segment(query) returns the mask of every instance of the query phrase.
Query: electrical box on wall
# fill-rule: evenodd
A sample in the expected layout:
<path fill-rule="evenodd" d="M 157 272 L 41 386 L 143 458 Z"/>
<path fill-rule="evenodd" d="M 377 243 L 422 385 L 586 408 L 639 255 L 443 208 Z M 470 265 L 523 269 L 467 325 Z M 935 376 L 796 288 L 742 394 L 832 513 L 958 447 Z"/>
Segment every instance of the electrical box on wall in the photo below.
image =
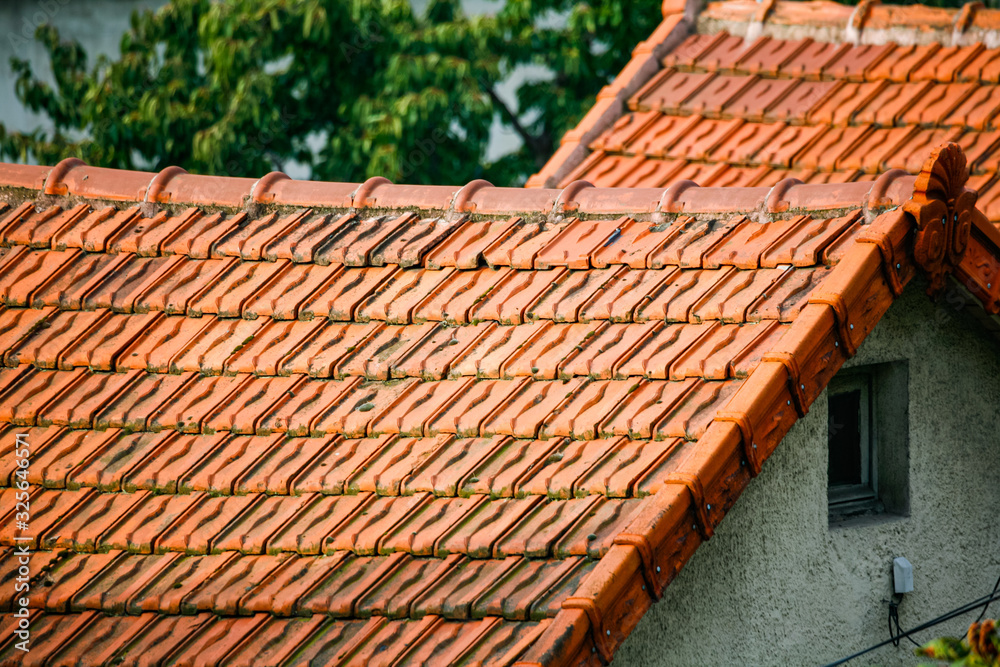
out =
<path fill-rule="evenodd" d="M 894 559 L 893 564 L 894 590 L 896 594 L 905 594 L 913 591 L 913 567 L 906 557 L 898 557 Z"/>

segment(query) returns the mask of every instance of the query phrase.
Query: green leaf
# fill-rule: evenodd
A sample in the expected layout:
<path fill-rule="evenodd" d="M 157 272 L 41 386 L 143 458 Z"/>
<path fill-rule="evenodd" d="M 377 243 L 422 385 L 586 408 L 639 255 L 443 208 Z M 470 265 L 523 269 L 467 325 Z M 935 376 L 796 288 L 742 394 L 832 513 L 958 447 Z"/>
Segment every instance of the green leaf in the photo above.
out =
<path fill-rule="evenodd" d="M 93 165 L 129 168 L 176 164 L 196 173 L 259 176 L 292 160 L 304 164 L 316 179 L 354 181 L 378 173 L 411 182 L 454 184 L 485 177 L 497 184 L 520 184 L 549 158 L 562 135 L 579 121 L 599 91 L 627 62 L 633 47 L 652 32 L 661 19 L 659 2 L 651 0 L 566 3 L 562 0 L 497 0 L 495 13 L 481 16 L 465 16 L 458 0 L 430 0 L 424 13 L 416 16 L 408 0 L 227 0 L 173 0 L 157 11 L 133 12 L 129 31 L 120 39 L 121 57 L 89 62 L 85 51 L 46 25 L 35 36 L 51 58 L 50 86 L 23 61 L 10 64 L 12 91 L 24 106 L 45 116 L 51 129 L 15 132 L 0 124 L 0 158 L 54 160 L 80 150 Z M 524 145 L 491 162 L 484 159 L 494 122 L 525 135 Z M 545 80 L 524 80 L 505 102 L 495 94 L 504 77 L 526 65 L 541 65 L 552 72 Z"/>

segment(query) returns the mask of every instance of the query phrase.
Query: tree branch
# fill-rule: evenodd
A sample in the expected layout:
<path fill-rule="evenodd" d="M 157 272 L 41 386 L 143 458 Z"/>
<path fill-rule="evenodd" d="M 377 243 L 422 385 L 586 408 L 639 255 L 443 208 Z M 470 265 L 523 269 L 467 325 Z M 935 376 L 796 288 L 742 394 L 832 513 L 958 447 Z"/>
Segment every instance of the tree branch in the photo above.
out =
<path fill-rule="evenodd" d="M 493 102 L 499 109 L 502 115 L 512 127 L 535 157 L 537 162 L 539 160 L 547 160 L 549 156 L 543 141 L 536 137 L 530 134 L 517 117 L 500 98 L 491 86 L 483 86 Z"/>

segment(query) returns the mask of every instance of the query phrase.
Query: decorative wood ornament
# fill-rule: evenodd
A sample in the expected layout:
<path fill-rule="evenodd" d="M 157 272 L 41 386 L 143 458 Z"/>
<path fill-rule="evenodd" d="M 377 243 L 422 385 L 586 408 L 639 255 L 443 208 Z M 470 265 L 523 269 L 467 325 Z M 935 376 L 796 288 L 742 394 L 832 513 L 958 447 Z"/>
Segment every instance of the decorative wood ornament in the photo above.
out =
<path fill-rule="evenodd" d="M 912 198 L 904 204 L 904 210 L 915 218 L 917 230 L 914 245 L 914 258 L 918 266 L 927 273 L 930 280 L 929 294 L 934 295 L 944 287 L 946 275 L 958 266 L 968 246 L 977 196 L 975 191 L 965 187 L 968 176 L 968 169 L 965 155 L 956 143 L 947 143 L 935 149 L 925 162 L 915 183 Z"/>

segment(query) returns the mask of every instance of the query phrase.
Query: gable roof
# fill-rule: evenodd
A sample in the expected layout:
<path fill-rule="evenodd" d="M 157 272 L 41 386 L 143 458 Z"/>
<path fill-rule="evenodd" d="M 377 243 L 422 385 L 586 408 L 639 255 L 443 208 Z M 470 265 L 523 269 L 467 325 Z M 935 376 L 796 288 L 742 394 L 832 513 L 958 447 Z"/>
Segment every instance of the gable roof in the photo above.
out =
<path fill-rule="evenodd" d="M 577 128 L 566 134 L 558 151 L 528 185 L 561 187 L 579 179 L 601 186 L 658 187 L 688 179 L 704 186 L 771 186 L 788 177 L 814 184 L 869 180 L 893 168 L 916 174 L 930 150 L 945 142 L 957 142 L 967 155 L 970 169 L 969 186 L 980 193 L 979 207 L 995 223 L 1000 223 L 1000 181 L 997 158 L 1000 146 L 1000 12 L 973 1 L 958 10 L 919 6 L 884 5 L 866 0 L 855 7 L 819 0 L 808 2 L 736 0 L 709 3 L 699 14 L 696 2 L 666 1 L 663 21 L 651 37 L 637 47 L 621 75 L 598 95 L 597 102 Z"/>
<path fill-rule="evenodd" d="M 920 268 L 938 288 L 970 240 L 996 231 L 973 206 L 961 151 L 953 145 L 937 150 L 917 178 L 892 172 L 871 183 L 745 188 L 612 189 L 574 185 L 563 190 L 495 188 L 481 181 L 458 187 L 298 182 L 276 173 L 257 180 L 191 176 L 174 167 L 155 174 L 92 168 L 70 158 L 53 168 L 0 165 L 0 429 L 4 463 L 0 572 L 13 577 L 16 537 L 31 537 L 32 659 L 87 655 L 97 662 L 174 659 L 195 664 L 452 664 L 594 664 L 607 660 L 723 516 L 767 457 Z M 12 519 L 15 433 L 28 434 L 31 529 L 19 534 Z M 1 659 L 12 654 L 12 581 L 4 582 Z"/>

